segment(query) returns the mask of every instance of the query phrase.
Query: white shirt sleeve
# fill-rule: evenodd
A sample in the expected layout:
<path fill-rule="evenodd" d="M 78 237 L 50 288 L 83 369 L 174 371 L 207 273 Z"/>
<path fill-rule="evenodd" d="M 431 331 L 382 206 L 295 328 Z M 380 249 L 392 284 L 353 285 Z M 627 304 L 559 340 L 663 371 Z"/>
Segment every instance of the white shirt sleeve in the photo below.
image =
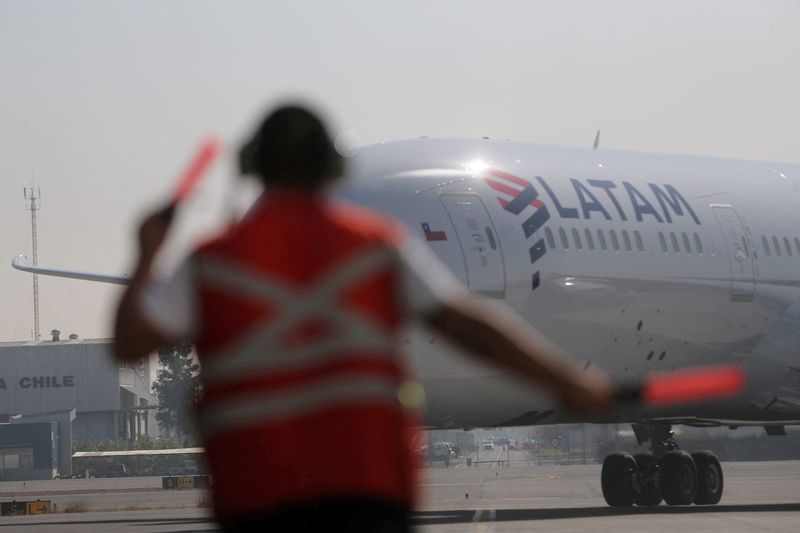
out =
<path fill-rule="evenodd" d="M 164 335 L 176 341 L 193 339 L 198 329 L 199 313 L 195 282 L 195 275 L 192 259 L 188 258 L 167 279 L 152 280 L 144 287 L 138 303 L 140 310 L 147 321 Z"/>
<path fill-rule="evenodd" d="M 468 291 L 443 262 L 418 238 L 412 235 L 407 235 L 399 248 L 402 273 L 402 293 L 405 299 L 406 308 L 413 318 L 424 317 L 434 312 L 444 303 L 467 295 Z"/>
<path fill-rule="evenodd" d="M 401 291 L 406 309 L 412 319 L 418 319 L 431 314 L 446 302 L 466 296 L 468 291 L 443 262 L 417 237 L 408 234 L 398 249 L 401 271 Z M 145 319 L 167 337 L 176 341 L 193 339 L 198 332 L 200 315 L 196 287 L 196 277 L 191 256 L 181 264 L 169 278 L 153 280 L 143 288 L 138 305 Z"/>

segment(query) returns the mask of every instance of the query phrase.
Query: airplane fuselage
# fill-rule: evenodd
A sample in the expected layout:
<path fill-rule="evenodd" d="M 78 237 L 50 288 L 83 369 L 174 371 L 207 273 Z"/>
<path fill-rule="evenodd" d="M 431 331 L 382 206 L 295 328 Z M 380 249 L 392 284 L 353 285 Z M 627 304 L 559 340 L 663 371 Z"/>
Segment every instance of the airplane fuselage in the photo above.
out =
<path fill-rule="evenodd" d="M 578 360 L 586 372 L 593 364 L 606 370 L 618 383 L 636 382 L 650 373 L 723 363 L 743 369 L 746 375 L 746 389 L 734 397 L 656 408 L 629 401 L 596 418 L 572 418 L 540 389 L 459 353 L 433 332 L 411 326 L 401 341 L 426 395 L 425 424 L 431 427 L 488 427 L 576 422 L 631 422 L 639 445 L 649 443 L 649 452 L 614 452 L 604 458 L 600 476 L 603 496 L 610 506 L 713 505 L 720 501 L 724 488 L 722 464 L 713 452 L 680 450 L 672 425 L 764 425 L 770 434 L 781 434 L 784 425 L 800 422 L 800 165 L 533 145 L 506 141 L 422 139 L 381 144 L 364 148 L 350 162 L 351 175 L 336 192 L 340 196 L 397 217 L 442 260 L 430 264 L 433 284 L 442 262 L 487 306 L 507 305 Z M 124 284 L 128 278 L 37 267 L 20 255 L 11 262 L 16 269 L 42 274 Z"/>
<path fill-rule="evenodd" d="M 712 423 L 796 422 L 800 419 L 800 196 L 800 165 L 533 145 L 505 141 L 421 140 L 385 143 L 363 149 L 352 161 L 353 175 L 340 194 L 399 218 L 463 281 L 475 297 L 504 302 L 584 364 L 600 366 L 621 382 L 636 380 L 651 372 L 723 362 L 741 362 L 748 374 L 748 391 L 738 398 L 658 410 L 626 405 L 596 421 L 668 420 L 699 424 Z M 428 396 L 426 423 L 439 427 L 478 427 L 572 421 L 546 395 L 489 367 L 466 361 L 431 333 L 416 330 L 409 334 L 407 349 Z"/>

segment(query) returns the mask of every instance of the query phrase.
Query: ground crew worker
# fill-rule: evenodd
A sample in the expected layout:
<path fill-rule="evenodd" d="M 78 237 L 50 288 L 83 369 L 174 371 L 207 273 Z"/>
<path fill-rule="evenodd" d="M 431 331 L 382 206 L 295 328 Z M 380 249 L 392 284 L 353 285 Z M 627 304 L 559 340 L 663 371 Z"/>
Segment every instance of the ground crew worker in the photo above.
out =
<path fill-rule="evenodd" d="M 424 245 L 407 236 L 399 224 L 367 210 L 329 200 L 324 191 L 343 171 L 343 163 L 318 118 L 301 107 L 281 107 L 267 118 L 241 152 L 242 172 L 258 176 L 266 191 L 240 223 L 196 250 L 170 280 L 151 281 L 151 264 L 167 233 L 168 221 L 158 212 L 141 225 L 139 261 L 117 312 L 114 349 L 120 359 L 138 359 L 165 343 L 194 340 L 201 363 L 202 399 L 197 413 L 212 478 L 215 511 L 224 528 L 234 530 L 407 531 L 414 501 L 415 471 L 412 445 L 415 420 L 400 400 L 408 377 L 398 353 L 398 330 L 409 319 L 420 319 L 469 352 L 552 390 L 571 411 L 586 412 L 608 407 L 614 390 L 604 376 L 584 373 L 558 356 L 557 351 L 513 313 L 499 317 L 466 297 L 466 291 L 447 274 L 432 276 L 429 264 L 439 264 Z"/>

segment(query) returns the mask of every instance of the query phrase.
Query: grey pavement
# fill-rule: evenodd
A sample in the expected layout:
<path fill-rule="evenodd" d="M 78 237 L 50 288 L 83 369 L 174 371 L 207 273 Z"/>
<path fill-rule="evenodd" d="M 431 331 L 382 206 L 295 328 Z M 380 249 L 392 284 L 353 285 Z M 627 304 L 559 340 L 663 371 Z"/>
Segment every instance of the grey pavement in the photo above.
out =
<path fill-rule="evenodd" d="M 724 463 L 725 493 L 720 505 L 704 507 L 698 506 L 613 509 L 607 507 L 600 492 L 600 465 L 538 465 L 527 459 L 527 452 L 511 451 L 509 466 L 483 464 L 467 468 L 465 461 L 447 468 L 440 464 L 424 469 L 421 477 L 423 490 L 420 508 L 413 519 L 423 533 L 474 531 L 478 532 L 531 531 L 612 531 L 641 530 L 671 532 L 689 529 L 698 531 L 723 530 L 727 533 L 755 531 L 800 531 L 800 461 Z M 161 491 L 159 477 L 116 480 L 62 480 L 58 482 L 30 482 L 20 489 L 27 495 L 51 493 L 50 499 L 81 498 L 89 507 L 117 510 L 113 511 L 0 518 L 0 526 L 27 533 L 52 532 L 60 533 L 113 531 L 146 532 L 182 532 L 215 530 L 215 525 L 203 503 L 203 491 Z M 481 452 L 481 460 L 506 459 L 506 451 L 493 456 Z M 0 494 L 8 494 L 11 484 L 0 482 Z M 138 505 L 156 507 L 148 510 L 137 510 Z"/>
<path fill-rule="evenodd" d="M 424 532 L 477 531 L 602 531 L 639 530 L 672 532 L 687 528 L 702 531 L 720 529 L 727 533 L 743 531 L 800 531 L 800 461 L 731 463 L 724 463 L 725 493 L 719 505 L 675 507 L 663 505 L 650 508 L 611 509 L 604 502 L 600 484 L 600 465 L 536 466 L 535 462 L 523 461 L 526 452 L 511 452 L 511 463 L 509 467 L 482 465 L 476 468 L 459 467 L 454 469 L 433 468 L 425 470 L 423 486 L 425 492 L 421 509 L 415 517 Z"/>

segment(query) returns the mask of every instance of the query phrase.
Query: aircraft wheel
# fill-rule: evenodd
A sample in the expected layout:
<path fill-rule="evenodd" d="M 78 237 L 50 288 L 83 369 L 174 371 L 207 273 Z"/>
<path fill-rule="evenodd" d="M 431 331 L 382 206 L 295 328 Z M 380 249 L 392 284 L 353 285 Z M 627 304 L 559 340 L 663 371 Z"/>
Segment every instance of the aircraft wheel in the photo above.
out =
<path fill-rule="evenodd" d="M 661 492 L 659 474 L 659 464 L 657 459 L 650 453 L 633 455 L 639 471 L 639 492 L 635 498 L 635 503 L 640 506 L 651 506 L 660 504 L 663 498 Z"/>
<path fill-rule="evenodd" d="M 689 505 L 695 500 L 698 486 L 697 477 L 697 469 L 693 459 L 688 453 L 678 450 L 666 452 L 660 461 L 660 482 L 661 492 L 666 503 L 670 505 Z"/>
<path fill-rule="evenodd" d="M 700 505 L 711 505 L 716 504 L 720 501 L 723 491 L 723 475 L 721 465 L 717 457 L 710 451 L 693 452 L 692 457 L 696 465 L 698 481 L 697 493 L 693 503 Z"/>
<path fill-rule="evenodd" d="M 637 492 L 637 483 L 638 471 L 636 461 L 630 454 L 620 453 L 615 453 L 606 457 L 602 466 L 601 483 L 603 495 L 607 503 L 612 507 L 623 506 L 629 506 L 634 503 Z"/>

